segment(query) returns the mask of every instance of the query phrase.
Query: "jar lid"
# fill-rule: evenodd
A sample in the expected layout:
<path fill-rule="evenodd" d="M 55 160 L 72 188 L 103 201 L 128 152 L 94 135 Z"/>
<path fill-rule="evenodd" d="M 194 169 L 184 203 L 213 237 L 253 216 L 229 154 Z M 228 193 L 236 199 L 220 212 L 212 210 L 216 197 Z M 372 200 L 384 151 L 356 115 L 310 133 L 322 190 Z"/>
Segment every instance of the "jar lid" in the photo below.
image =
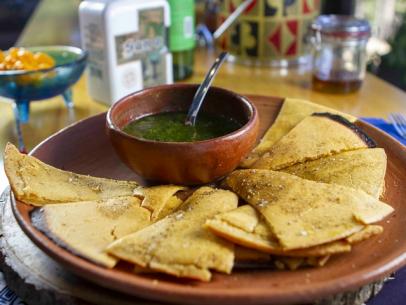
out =
<path fill-rule="evenodd" d="M 311 25 L 311 29 L 325 35 L 342 38 L 366 38 L 370 37 L 371 29 L 368 21 L 363 19 L 359 19 L 352 16 L 338 15 L 321 15 L 315 19 Z"/>

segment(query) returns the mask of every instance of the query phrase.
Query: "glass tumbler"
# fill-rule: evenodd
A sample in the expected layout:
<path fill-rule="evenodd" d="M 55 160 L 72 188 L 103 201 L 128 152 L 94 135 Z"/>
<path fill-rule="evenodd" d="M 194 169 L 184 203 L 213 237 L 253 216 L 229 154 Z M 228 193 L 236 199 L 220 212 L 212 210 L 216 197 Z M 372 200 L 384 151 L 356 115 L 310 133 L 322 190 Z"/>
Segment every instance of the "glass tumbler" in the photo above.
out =
<path fill-rule="evenodd" d="M 351 16 L 335 15 L 321 15 L 311 24 L 313 47 L 314 45 L 313 60 L 313 88 L 318 91 L 333 93 L 347 93 L 357 91 L 361 86 L 365 75 L 367 59 L 366 46 L 371 32 L 369 23 L 365 20 L 355 18 Z"/>

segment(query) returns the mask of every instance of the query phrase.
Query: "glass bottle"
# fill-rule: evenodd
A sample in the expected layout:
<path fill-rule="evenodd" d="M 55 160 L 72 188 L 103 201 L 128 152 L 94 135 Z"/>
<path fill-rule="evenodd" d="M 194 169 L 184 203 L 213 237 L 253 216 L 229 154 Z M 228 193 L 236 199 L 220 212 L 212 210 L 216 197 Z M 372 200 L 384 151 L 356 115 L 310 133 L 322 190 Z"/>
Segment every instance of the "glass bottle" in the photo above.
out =
<path fill-rule="evenodd" d="M 193 71 L 194 59 L 195 35 L 195 0 L 168 0 L 171 12 L 171 25 L 169 31 L 169 41 L 170 51 L 172 52 L 173 60 L 173 66 L 174 80 L 182 80 L 192 75 Z"/>

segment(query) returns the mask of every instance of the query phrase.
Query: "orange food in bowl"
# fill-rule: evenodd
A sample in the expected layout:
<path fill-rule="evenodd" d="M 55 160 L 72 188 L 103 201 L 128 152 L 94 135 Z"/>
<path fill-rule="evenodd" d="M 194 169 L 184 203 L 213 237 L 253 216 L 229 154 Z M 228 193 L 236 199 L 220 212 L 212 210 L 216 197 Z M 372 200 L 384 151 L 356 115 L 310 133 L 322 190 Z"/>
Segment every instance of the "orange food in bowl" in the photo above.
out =
<path fill-rule="evenodd" d="M 51 68 L 55 65 L 55 61 L 52 57 L 45 53 L 41 52 L 36 52 L 34 53 L 26 49 L 22 48 L 11 48 L 6 52 L 0 50 L 0 70 L 29 70 L 27 71 Z"/>

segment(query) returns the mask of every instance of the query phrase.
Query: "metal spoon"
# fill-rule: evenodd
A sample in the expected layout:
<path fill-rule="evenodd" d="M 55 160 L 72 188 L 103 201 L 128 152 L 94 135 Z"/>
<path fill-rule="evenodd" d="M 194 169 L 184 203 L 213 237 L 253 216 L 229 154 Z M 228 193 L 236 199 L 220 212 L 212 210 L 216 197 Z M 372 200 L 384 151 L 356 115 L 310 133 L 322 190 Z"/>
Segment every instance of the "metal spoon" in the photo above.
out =
<path fill-rule="evenodd" d="M 199 24 L 196 29 L 197 39 L 200 46 L 206 46 L 209 48 L 214 48 L 214 41 L 218 39 L 239 17 L 255 0 L 244 0 L 227 18 L 216 30 L 213 35 L 205 24 Z"/>
<path fill-rule="evenodd" d="M 204 99 L 218 70 L 228 55 L 228 52 L 222 52 L 216 59 L 212 66 L 208 72 L 205 78 L 197 90 L 192 101 L 192 103 L 188 111 L 185 121 L 185 125 L 194 126 L 195 124 L 197 115 L 200 109 Z"/>
<path fill-rule="evenodd" d="M 248 6 L 252 4 L 254 0 L 246 0 L 240 4 L 230 15 L 217 29 L 213 34 L 213 38 L 216 40 L 217 39 L 235 22 L 238 18 L 248 7 Z"/>

